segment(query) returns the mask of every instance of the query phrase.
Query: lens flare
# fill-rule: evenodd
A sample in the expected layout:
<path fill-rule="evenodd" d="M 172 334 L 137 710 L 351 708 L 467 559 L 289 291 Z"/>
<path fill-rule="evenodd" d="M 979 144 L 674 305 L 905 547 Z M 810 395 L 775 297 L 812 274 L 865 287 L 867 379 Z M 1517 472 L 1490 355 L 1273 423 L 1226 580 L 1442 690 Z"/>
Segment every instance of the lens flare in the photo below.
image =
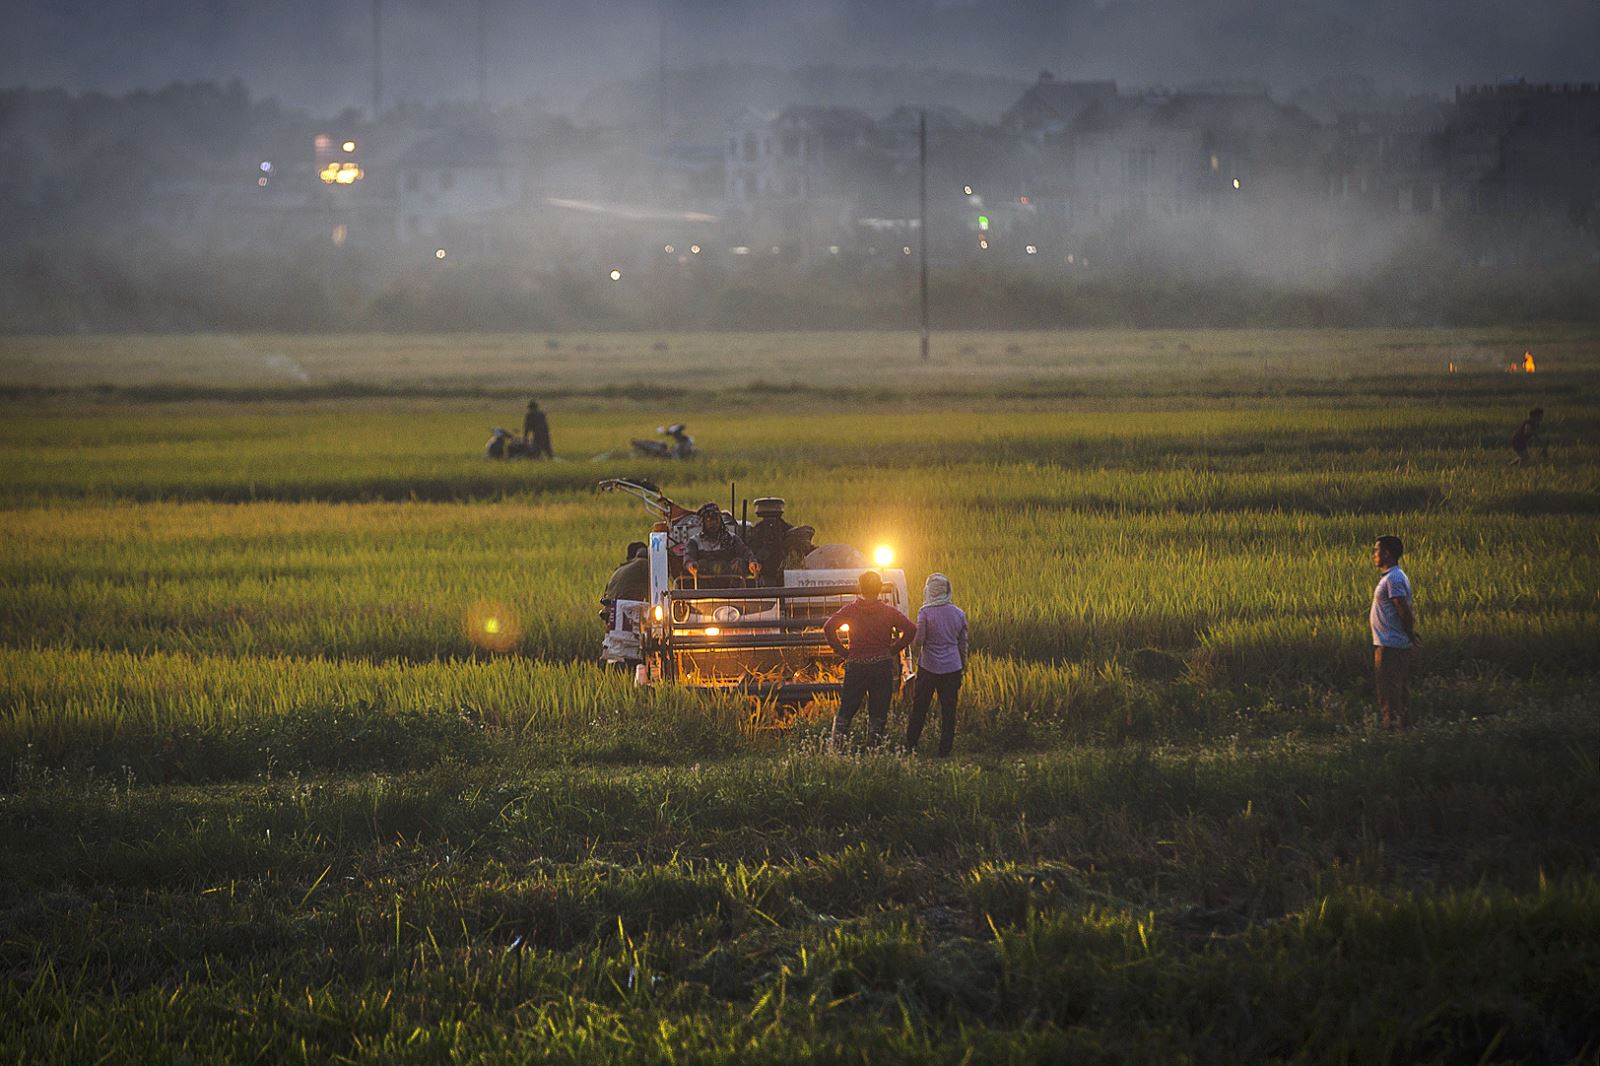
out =
<path fill-rule="evenodd" d="M 521 639 L 521 629 L 516 615 L 503 602 L 484 600 L 471 605 L 464 617 L 465 633 L 469 640 L 478 647 L 491 652 L 507 652 L 516 647 Z"/>

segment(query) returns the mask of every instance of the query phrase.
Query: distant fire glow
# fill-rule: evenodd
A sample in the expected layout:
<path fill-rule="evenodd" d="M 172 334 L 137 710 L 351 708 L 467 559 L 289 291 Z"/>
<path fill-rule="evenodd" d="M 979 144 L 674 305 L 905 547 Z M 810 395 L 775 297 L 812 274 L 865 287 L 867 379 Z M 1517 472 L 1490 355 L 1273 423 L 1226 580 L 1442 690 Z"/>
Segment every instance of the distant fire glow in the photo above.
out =
<path fill-rule="evenodd" d="M 504 603 L 484 599 L 469 608 L 464 617 L 464 626 L 468 639 L 477 647 L 494 652 L 505 652 L 514 648 L 521 639 L 521 628 L 515 615 Z"/>
<path fill-rule="evenodd" d="M 1508 373 L 1526 373 L 1531 374 L 1536 372 L 1536 364 L 1531 352 L 1525 352 L 1522 362 L 1513 362 L 1508 364 L 1506 369 Z"/>

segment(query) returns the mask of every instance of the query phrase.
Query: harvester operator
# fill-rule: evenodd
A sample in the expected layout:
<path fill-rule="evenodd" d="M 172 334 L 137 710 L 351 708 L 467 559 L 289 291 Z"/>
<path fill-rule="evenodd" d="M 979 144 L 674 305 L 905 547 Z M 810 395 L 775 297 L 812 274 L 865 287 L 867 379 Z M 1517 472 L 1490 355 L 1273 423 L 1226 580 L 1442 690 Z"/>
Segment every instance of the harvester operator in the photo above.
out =
<path fill-rule="evenodd" d="M 783 585 L 785 568 L 800 562 L 811 549 L 812 528 L 807 526 L 795 526 L 784 520 L 785 500 L 775 497 L 764 497 L 753 501 L 758 521 L 749 531 L 749 547 L 761 569 L 759 584 L 765 587 L 778 587 Z"/>
<path fill-rule="evenodd" d="M 697 511 L 701 524 L 700 531 L 689 538 L 684 551 L 685 570 L 696 579 L 702 576 L 731 576 L 760 575 L 761 566 L 742 539 L 733 531 L 719 507 L 714 503 L 706 503 Z"/>

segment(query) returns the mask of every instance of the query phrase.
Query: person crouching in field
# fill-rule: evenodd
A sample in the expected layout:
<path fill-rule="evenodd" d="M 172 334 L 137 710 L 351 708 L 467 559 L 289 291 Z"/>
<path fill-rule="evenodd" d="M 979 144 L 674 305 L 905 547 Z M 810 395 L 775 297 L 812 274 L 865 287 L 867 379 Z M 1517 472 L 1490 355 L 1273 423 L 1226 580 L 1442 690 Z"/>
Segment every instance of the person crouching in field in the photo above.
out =
<path fill-rule="evenodd" d="M 1373 550 L 1373 563 L 1383 572 L 1374 591 L 1369 617 L 1374 653 L 1374 671 L 1381 726 L 1386 729 L 1410 727 L 1411 722 L 1408 701 L 1408 685 L 1413 647 L 1420 643 L 1415 628 L 1412 591 L 1408 578 L 1398 564 L 1404 550 L 1399 536 L 1385 535 L 1377 538 Z"/>
<path fill-rule="evenodd" d="M 836 751 L 848 735 L 853 718 L 864 700 L 868 703 L 868 743 L 879 744 L 885 729 L 891 700 L 898 680 L 896 667 L 901 653 L 917 635 L 917 627 L 903 613 L 880 599 L 882 580 L 879 574 L 868 569 L 858 579 L 859 597 L 833 614 L 823 626 L 824 635 L 835 652 L 846 660 L 840 707 L 833 723 L 832 740 Z M 848 649 L 840 638 L 841 629 L 849 631 Z"/>
<path fill-rule="evenodd" d="M 1538 438 L 1544 413 L 1543 408 L 1534 408 L 1529 413 L 1527 418 L 1521 422 L 1509 441 L 1516 455 L 1511 465 L 1525 464 L 1528 460 L 1528 453 L 1531 446 Z"/>
<path fill-rule="evenodd" d="M 941 721 L 938 757 L 951 755 L 955 729 L 957 700 L 968 655 L 968 625 L 965 611 L 953 604 L 950 580 L 944 575 L 936 572 L 926 579 L 922 605 L 917 616 L 916 633 L 911 645 L 917 664 L 913 703 L 906 734 L 906 751 L 914 755 L 934 694 L 939 698 Z"/>

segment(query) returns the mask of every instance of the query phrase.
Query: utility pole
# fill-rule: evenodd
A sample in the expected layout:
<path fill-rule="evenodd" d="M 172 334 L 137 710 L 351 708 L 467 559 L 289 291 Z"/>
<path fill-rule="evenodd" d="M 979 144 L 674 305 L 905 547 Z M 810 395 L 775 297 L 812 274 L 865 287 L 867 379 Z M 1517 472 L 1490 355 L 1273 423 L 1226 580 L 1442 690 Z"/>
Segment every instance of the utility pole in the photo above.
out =
<path fill-rule="evenodd" d="M 478 0 L 477 45 L 478 91 L 478 101 L 480 108 L 487 108 L 487 0 Z"/>
<path fill-rule="evenodd" d="M 920 255 L 920 353 L 923 361 L 930 359 L 928 278 L 927 182 L 927 133 L 926 110 L 919 112 L 919 232 L 918 239 Z"/>
<path fill-rule="evenodd" d="M 669 122 L 667 53 L 668 37 L 668 0 L 658 0 L 657 6 L 658 18 L 658 84 L 659 118 L 662 135 L 664 141 Z"/>
<path fill-rule="evenodd" d="M 372 0 L 371 9 L 372 31 L 372 70 L 373 74 L 372 95 L 372 119 L 375 124 L 381 117 L 382 95 L 382 77 L 381 14 L 382 0 Z"/>

